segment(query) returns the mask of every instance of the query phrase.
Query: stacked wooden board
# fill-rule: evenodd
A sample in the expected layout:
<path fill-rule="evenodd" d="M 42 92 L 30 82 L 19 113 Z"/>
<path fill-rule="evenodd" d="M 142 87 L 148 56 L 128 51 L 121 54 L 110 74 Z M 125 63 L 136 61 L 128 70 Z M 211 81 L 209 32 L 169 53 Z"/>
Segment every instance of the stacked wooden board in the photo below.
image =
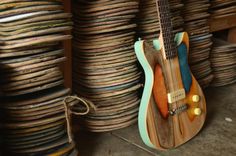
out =
<path fill-rule="evenodd" d="M 156 1 L 154 0 L 140 0 L 140 6 L 138 15 L 137 20 L 138 28 L 137 30 L 138 34 L 137 35 L 143 39 L 148 40 L 152 40 L 158 38 L 160 32 L 158 15 L 156 5 Z M 174 33 L 181 32 L 183 31 L 183 26 L 184 22 L 183 18 L 181 14 L 183 6 L 183 3 L 180 1 L 182 0 L 169 0 L 172 16 L 172 21 L 174 29 Z"/>
<path fill-rule="evenodd" d="M 74 0 L 73 3 L 74 25 L 74 29 L 73 33 L 74 37 L 73 44 L 73 90 L 79 95 L 85 97 L 93 102 L 97 108 L 96 112 L 92 112 L 85 117 L 81 121 L 86 129 L 90 131 L 99 132 L 108 131 L 125 127 L 135 123 L 137 120 L 138 109 L 139 105 L 138 90 L 141 87 L 140 80 L 141 73 L 138 69 L 136 62 L 136 58 L 133 45 L 135 41 L 135 29 L 137 25 L 135 24 L 134 19 L 139 9 L 138 0 L 119 0 L 115 1 L 105 0 L 90 1 L 78 0 Z"/>
<path fill-rule="evenodd" d="M 213 78 L 212 70 L 210 64 L 209 56 L 212 45 L 212 35 L 210 32 L 210 28 L 208 24 L 208 18 L 210 15 L 208 12 L 209 6 L 210 8 L 209 0 L 203 0 L 199 1 L 195 0 L 188 0 L 184 1 L 184 18 L 185 22 L 184 26 L 189 35 L 190 41 L 189 64 L 190 62 L 192 72 L 200 84 L 203 88 L 208 87 Z"/>
<path fill-rule="evenodd" d="M 211 52 L 211 63 L 213 70 L 214 78 L 211 84 L 211 86 L 222 86 L 234 83 L 236 82 L 236 44 L 230 43 L 222 40 L 216 39 L 215 38 L 213 48 Z"/>
<path fill-rule="evenodd" d="M 222 18 L 230 16 L 236 15 L 236 1 L 232 0 L 211 0 L 211 18 L 215 19 L 218 18 Z"/>
<path fill-rule="evenodd" d="M 10 99 L 6 97 L 1 101 L 5 104 L 1 108 L 4 112 L 5 120 L 4 125 L 4 133 L 5 145 L 8 150 L 12 153 L 19 155 L 30 155 L 34 154 L 39 155 L 54 154 L 61 153 L 69 155 L 74 149 L 74 144 L 68 143 L 68 139 L 66 131 L 65 122 L 65 113 L 63 101 L 64 98 L 70 94 L 70 90 L 62 87 L 58 87 L 56 88 L 52 88 L 44 91 L 38 92 L 24 96 L 11 97 Z M 76 102 L 75 100 L 70 102 Z"/>
<path fill-rule="evenodd" d="M 71 14 L 64 13 L 61 0 L 51 1 L 53 0 L 36 0 L 32 1 L 22 0 L 1 0 L 0 3 L 0 68 L 1 73 L 0 78 L 1 92 L 0 90 L 1 104 L 0 108 L 4 116 L 3 126 L 4 132 L 4 145 L 9 152 L 15 155 L 45 155 L 49 154 L 64 155 L 68 155 L 77 154 L 73 144 L 69 144 L 65 126 L 65 114 L 63 102 L 63 98 L 69 94 L 71 90 L 63 88 L 63 77 L 58 65 L 65 60 L 64 51 L 61 45 L 61 41 L 71 39 L 71 35 L 66 35 L 62 32 L 72 29 Z"/>

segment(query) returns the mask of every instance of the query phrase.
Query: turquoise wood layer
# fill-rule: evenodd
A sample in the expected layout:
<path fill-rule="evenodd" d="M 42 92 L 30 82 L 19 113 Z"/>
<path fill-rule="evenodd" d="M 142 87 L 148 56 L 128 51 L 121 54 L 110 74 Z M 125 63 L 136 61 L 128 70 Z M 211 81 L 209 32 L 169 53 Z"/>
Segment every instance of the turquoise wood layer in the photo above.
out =
<path fill-rule="evenodd" d="M 145 79 L 143 92 L 140 105 L 138 117 L 138 124 L 140 135 L 145 144 L 150 147 L 154 148 L 154 146 L 151 141 L 148 135 L 148 130 L 146 122 L 147 112 L 149 101 L 150 97 L 151 97 L 154 79 L 154 74 L 152 69 L 148 62 L 148 61 L 145 56 L 145 54 L 143 50 L 143 47 L 144 41 L 137 41 L 135 44 L 135 52 L 138 59 L 141 65 L 144 70 Z"/>

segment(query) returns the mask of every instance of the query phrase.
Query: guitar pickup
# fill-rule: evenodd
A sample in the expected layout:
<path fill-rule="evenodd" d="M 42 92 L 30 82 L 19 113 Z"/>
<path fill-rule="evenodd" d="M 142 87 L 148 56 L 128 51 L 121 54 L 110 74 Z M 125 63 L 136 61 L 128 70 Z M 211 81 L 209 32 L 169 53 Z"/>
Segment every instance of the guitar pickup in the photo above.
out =
<path fill-rule="evenodd" d="M 185 98 L 186 97 L 185 90 L 183 89 L 181 89 L 174 92 L 170 93 L 167 94 L 168 99 L 168 103 L 170 103 L 170 104 L 181 100 Z"/>

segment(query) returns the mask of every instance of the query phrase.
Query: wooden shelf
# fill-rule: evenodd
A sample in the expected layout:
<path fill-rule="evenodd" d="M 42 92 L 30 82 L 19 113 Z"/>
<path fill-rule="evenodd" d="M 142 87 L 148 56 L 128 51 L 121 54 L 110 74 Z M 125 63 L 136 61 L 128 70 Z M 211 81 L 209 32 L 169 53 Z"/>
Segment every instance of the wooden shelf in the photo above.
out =
<path fill-rule="evenodd" d="M 211 32 L 215 32 L 218 31 L 232 28 L 236 27 L 236 15 L 232 15 L 234 16 L 223 17 L 225 18 L 214 19 L 210 19 L 210 28 Z"/>
<path fill-rule="evenodd" d="M 65 52 L 65 56 L 67 59 L 65 63 L 63 64 L 62 69 L 64 77 L 64 85 L 69 88 L 72 88 L 72 44 L 71 40 L 66 40 L 66 42 L 65 40 L 63 44 L 64 46 Z M 71 12 L 71 1 L 69 0 L 63 0 L 64 6 L 66 12 Z M 65 32 L 69 34 L 72 32 L 70 31 Z"/>
<path fill-rule="evenodd" d="M 236 34 L 235 36 L 236 32 L 236 27 L 231 29 L 230 29 L 228 33 L 228 39 L 227 37 L 228 42 L 232 43 L 236 43 Z"/>

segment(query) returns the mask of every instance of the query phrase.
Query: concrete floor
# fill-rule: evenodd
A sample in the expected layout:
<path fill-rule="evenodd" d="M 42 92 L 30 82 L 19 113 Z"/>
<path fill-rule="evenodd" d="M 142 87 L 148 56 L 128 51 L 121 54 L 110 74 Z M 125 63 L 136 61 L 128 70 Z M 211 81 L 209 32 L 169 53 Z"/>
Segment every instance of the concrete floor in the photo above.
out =
<path fill-rule="evenodd" d="M 156 151 L 147 147 L 143 144 L 139 135 L 137 124 L 127 128 L 107 133 L 96 133 L 80 132 L 79 137 L 77 135 L 79 152 L 79 156 L 236 156 L 236 89 L 236 84 L 217 88 L 209 88 L 205 90 L 205 95 L 207 100 L 207 104 L 208 110 L 207 119 L 205 125 L 200 133 L 195 137 L 187 143 L 176 149 L 165 152 Z M 232 119 L 232 122 L 226 120 L 225 118 L 229 118 Z"/>

